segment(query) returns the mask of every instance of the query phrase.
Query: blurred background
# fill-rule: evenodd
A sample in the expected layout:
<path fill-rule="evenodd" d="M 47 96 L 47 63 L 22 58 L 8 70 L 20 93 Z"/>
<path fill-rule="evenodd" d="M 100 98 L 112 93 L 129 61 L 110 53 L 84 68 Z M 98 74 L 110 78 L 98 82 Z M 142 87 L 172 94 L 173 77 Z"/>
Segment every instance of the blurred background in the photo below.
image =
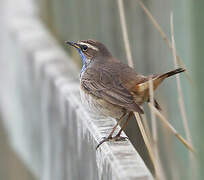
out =
<path fill-rule="evenodd" d="M 174 25 L 176 49 L 193 81 L 190 83 L 184 74 L 180 75 L 187 118 L 194 145 L 198 153 L 196 157 L 201 163 L 204 161 L 203 150 L 204 147 L 202 142 L 204 122 L 203 123 L 204 110 L 203 112 L 204 103 L 202 94 L 204 91 L 202 72 L 204 63 L 202 59 L 204 38 L 203 37 L 204 27 L 203 20 L 203 1 L 183 0 L 178 1 L 174 0 L 143 0 L 144 3 L 161 26 L 166 34 L 171 40 L 170 27 L 170 13 L 173 12 L 174 16 Z M 74 59 L 80 70 L 81 65 L 79 56 L 76 52 L 66 48 L 64 44 L 64 40 L 76 40 L 94 39 L 103 42 L 113 54 L 115 56 L 125 63 L 127 63 L 125 50 L 117 1 L 118 0 L 33 0 L 30 6 L 30 1 L 20 1 L 22 6 L 27 10 L 28 20 L 30 12 L 31 6 L 33 6 L 33 13 L 41 19 L 48 29 L 61 45 L 64 49 Z M 1 84 L 0 89 L 0 175 L 2 180 L 8 180 L 19 179 L 23 180 L 30 179 L 35 179 L 31 174 L 29 168 L 19 159 L 14 150 L 10 148 L 9 144 L 16 143 L 6 136 L 14 133 L 9 132 L 9 127 L 5 128 L 5 123 L 8 117 L 15 125 L 15 115 L 18 108 L 13 108 L 13 103 L 17 97 L 15 91 L 16 86 L 13 86 L 12 96 L 8 98 L 10 90 L 9 87 L 12 87 L 9 83 L 9 79 L 17 63 L 12 64 L 10 60 L 8 68 L 7 60 L 16 57 L 10 54 L 10 46 L 13 41 L 6 41 L 13 35 L 9 31 L 9 22 L 14 20 L 13 11 L 18 4 L 11 1 L 0 0 L 0 22 L 2 23 L 0 31 L 0 67 L 1 75 L 0 80 Z M 154 73 L 162 73 L 174 68 L 172 53 L 158 31 L 154 26 L 139 4 L 137 0 L 124 0 L 124 8 L 131 50 L 134 61 L 134 66 L 137 72 L 146 75 Z M 202 179 L 204 175 L 202 171 L 193 174 L 188 152 L 184 146 L 167 130 L 166 130 L 158 120 L 159 152 L 164 169 L 169 179 Z M 178 96 L 175 76 L 167 80 L 160 86 L 155 95 L 161 105 L 168 120 L 178 131 L 186 139 L 181 113 L 178 102 Z M 135 123 L 133 120 L 128 127 L 127 132 L 134 134 L 134 129 Z M 149 111 L 148 106 L 145 106 L 148 121 L 151 128 Z"/>

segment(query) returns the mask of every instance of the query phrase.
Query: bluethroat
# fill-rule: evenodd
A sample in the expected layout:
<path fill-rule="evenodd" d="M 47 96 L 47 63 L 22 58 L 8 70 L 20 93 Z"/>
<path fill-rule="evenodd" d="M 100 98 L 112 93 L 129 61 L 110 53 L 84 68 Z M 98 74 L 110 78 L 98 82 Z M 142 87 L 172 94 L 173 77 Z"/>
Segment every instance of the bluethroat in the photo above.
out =
<path fill-rule="evenodd" d="M 110 140 L 123 140 L 125 138 L 120 136 L 122 131 L 126 126 L 129 120 L 133 114 L 133 112 L 137 112 L 142 115 L 144 112 L 141 106 L 144 102 L 149 102 L 149 79 L 152 78 L 154 90 L 158 89 L 157 88 L 164 79 L 178 73 L 184 72 L 186 70 L 182 68 L 176 69 L 163 74 L 145 76 L 137 74 L 135 70 L 127 65 L 122 63 L 110 53 L 108 49 L 101 43 L 97 41 L 91 40 L 83 40 L 85 41 L 71 42 L 67 41 L 66 43 L 76 48 L 78 51 L 81 57 L 83 65 L 80 74 L 80 90 L 82 102 L 88 110 L 102 116 L 108 117 L 112 117 L 118 119 L 117 124 L 113 128 L 109 136 L 104 139 L 98 144 L 97 148 L 104 142 Z M 113 134 L 116 128 L 121 122 L 126 117 L 126 121 L 125 121 L 117 135 L 113 137 Z M 154 100 L 154 104 L 157 109 L 161 110 L 160 106 L 156 100 Z"/>

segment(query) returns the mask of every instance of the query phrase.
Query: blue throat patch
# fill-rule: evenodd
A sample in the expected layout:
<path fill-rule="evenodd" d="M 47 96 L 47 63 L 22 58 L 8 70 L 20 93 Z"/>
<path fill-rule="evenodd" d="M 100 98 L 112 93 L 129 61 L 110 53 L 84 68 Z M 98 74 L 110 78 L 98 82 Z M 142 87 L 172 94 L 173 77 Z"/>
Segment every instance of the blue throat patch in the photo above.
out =
<path fill-rule="evenodd" d="M 80 78 L 81 76 L 81 74 L 86 70 L 87 66 L 87 61 L 86 57 L 82 51 L 81 49 L 77 49 L 82 59 L 82 61 L 83 65 L 80 73 Z"/>

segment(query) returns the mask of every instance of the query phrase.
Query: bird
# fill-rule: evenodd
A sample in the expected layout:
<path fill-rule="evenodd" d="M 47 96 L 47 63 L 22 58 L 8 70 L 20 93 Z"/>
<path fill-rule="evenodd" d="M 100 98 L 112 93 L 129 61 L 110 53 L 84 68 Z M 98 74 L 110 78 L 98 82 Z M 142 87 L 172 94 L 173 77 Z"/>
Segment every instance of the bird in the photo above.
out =
<path fill-rule="evenodd" d="M 117 119 L 117 124 L 113 128 L 109 135 L 99 142 L 96 149 L 102 144 L 107 141 L 113 140 L 118 141 L 127 139 L 121 136 L 121 132 L 124 130 L 128 123 L 134 112 L 138 112 L 140 114 L 144 113 L 142 106 L 145 102 L 150 102 L 149 87 L 149 81 L 151 77 L 153 84 L 153 90 L 156 90 L 163 80 L 169 77 L 174 75 L 185 71 L 185 68 L 178 68 L 168 72 L 161 74 L 155 74 L 147 76 L 142 75 L 137 73 L 134 68 L 129 67 L 127 64 L 123 63 L 111 54 L 104 44 L 95 40 L 89 39 L 75 42 L 71 41 L 66 41 L 65 43 L 77 49 L 81 57 L 82 61 L 82 68 L 80 74 L 80 90 L 81 98 L 82 102 L 87 109 L 91 112 L 105 117 L 111 117 Z M 118 133 L 114 137 L 113 135 L 117 127 L 126 117 L 126 119 L 124 123 Z M 161 111 L 161 107 L 158 102 L 154 98 L 154 105 L 157 109 Z"/>

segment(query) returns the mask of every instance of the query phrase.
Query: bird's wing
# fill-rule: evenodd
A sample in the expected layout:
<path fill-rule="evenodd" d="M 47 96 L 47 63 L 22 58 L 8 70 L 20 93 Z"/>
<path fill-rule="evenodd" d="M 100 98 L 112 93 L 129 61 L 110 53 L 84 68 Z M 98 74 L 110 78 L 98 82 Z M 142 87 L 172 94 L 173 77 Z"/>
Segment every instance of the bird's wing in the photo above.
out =
<path fill-rule="evenodd" d="M 81 80 L 81 85 L 82 87 L 86 92 L 91 94 L 97 97 L 102 98 L 108 102 L 122 107 L 128 110 L 132 111 L 136 111 L 140 113 L 144 113 L 143 111 L 138 104 L 135 103 L 134 98 L 130 92 L 123 86 L 119 78 L 116 74 L 111 73 L 101 68 L 101 69 L 88 68 L 83 75 L 82 79 Z"/>

